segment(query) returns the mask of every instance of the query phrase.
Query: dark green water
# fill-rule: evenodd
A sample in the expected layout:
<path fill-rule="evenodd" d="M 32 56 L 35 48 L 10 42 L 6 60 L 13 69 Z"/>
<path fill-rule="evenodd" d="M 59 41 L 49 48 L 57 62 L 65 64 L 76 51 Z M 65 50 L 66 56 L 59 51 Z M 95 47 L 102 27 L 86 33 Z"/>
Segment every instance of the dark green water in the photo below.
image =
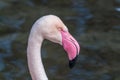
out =
<path fill-rule="evenodd" d="M 42 57 L 46 72 L 49 78 L 49 80 L 120 80 L 120 57 L 119 59 L 120 53 L 120 0 L 0 0 L 0 80 L 31 80 L 27 65 L 26 53 L 27 39 L 31 28 L 33 23 L 40 17 L 44 15 L 51 14 L 53 14 L 59 16 L 68 27 L 71 33 L 78 41 L 81 47 L 81 50 L 78 61 L 76 65 L 73 69 L 69 69 L 68 64 L 68 59 L 66 54 L 61 46 L 57 44 L 47 41 L 44 42 L 42 48 Z"/>

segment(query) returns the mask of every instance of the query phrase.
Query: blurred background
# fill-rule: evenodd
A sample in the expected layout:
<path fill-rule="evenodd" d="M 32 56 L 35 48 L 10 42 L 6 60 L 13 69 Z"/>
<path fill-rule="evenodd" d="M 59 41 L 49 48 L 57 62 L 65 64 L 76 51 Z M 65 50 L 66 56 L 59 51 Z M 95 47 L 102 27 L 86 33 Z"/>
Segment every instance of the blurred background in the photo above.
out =
<path fill-rule="evenodd" d="M 79 43 L 81 47 L 81 50 L 78 61 L 76 65 L 73 69 L 69 69 L 67 56 L 62 47 L 59 45 L 46 40 L 43 44 L 42 49 L 42 57 L 46 72 L 49 78 L 49 80 L 120 80 L 120 25 L 120 0 L 0 0 L 0 80 L 31 80 L 31 78 L 28 70 L 26 53 L 27 41 L 29 33 L 33 23 L 40 17 L 45 15 L 52 14 L 59 16 L 67 26 L 68 27 L 71 34 L 76 38 Z"/>

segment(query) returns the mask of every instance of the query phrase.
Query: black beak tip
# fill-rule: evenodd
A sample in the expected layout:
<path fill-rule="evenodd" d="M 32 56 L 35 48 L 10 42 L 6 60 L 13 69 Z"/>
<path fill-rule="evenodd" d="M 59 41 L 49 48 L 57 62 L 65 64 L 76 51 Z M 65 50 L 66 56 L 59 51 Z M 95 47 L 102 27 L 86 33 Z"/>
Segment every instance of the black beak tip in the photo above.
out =
<path fill-rule="evenodd" d="M 74 59 L 69 61 L 69 68 L 71 69 L 75 66 L 78 56 L 78 54 Z"/>

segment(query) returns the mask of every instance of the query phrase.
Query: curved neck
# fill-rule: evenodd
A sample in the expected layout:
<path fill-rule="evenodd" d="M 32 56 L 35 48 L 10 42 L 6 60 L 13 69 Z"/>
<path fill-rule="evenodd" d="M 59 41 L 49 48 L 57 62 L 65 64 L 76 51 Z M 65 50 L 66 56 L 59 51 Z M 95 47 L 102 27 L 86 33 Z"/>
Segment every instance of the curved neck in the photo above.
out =
<path fill-rule="evenodd" d="M 32 33 L 33 34 L 30 34 L 28 42 L 27 53 L 28 65 L 29 69 L 32 79 L 33 80 L 48 80 L 48 79 L 45 72 L 44 67 L 42 63 L 41 54 L 41 48 L 43 40 L 43 38 L 39 36 L 39 40 L 38 37 L 37 35 L 36 37 L 36 35 Z"/>

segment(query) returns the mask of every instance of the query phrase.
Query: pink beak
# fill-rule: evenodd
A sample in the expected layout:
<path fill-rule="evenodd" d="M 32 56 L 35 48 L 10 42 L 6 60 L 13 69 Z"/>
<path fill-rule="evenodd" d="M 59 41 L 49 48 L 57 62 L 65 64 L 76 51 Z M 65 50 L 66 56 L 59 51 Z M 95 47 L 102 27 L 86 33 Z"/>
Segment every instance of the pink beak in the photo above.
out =
<path fill-rule="evenodd" d="M 80 47 L 78 43 L 72 36 L 69 32 L 65 31 L 61 31 L 62 39 L 62 44 L 65 51 L 67 52 L 69 60 L 69 67 L 72 68 L 73 68 L 75 64 L 80 51 Z"/>

